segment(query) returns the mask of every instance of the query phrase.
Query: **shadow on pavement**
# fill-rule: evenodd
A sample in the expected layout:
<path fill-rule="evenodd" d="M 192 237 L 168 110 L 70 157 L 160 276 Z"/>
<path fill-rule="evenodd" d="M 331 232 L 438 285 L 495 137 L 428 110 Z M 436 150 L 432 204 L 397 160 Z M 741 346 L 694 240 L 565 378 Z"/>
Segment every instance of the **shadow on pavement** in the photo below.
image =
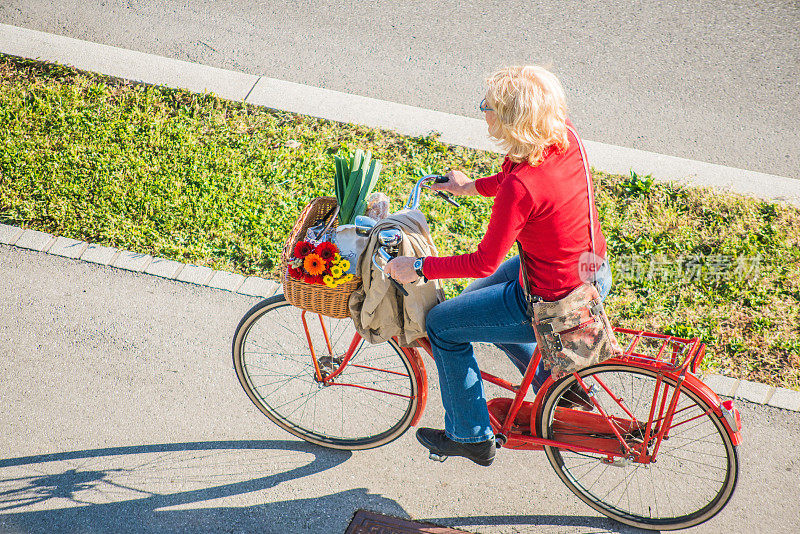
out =
<path fill-rule="evenodd" d="M 297 490 L 276 496 L 273 489 L 283 482 L 307 477 L 334 467 L 350 458 L 351 452 L 331 450 L 296 441 L 216 441 L 119 447 L 57 453 L 0 460 L 0 532 L 109 532 L 151 533 L 160 532 L 343 532 L 355 509 L 368 508 L 403 517 L 409 516 L 397 503 L 361 488 L 313 498 L 304 498 Z M 306 495 L 319 494 L 319 488 L 310 487 Z M 225 498 L 224 503 L 212 501 Z"/>

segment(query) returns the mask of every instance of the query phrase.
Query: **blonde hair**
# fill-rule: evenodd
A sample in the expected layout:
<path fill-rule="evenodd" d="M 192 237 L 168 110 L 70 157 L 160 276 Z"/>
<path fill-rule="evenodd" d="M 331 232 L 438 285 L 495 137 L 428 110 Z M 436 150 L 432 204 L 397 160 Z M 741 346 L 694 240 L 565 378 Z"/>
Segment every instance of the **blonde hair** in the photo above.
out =
<path fill-rule="evenodd" d="M 517 162 L 526 161 L 534 167 L 543 161 L 546 149 L 554 144 L 561 153 L 569 147 L 566 123 L 567 106 L 563 88 L 556 76 L 541 66 L 508 66 L 487 78 L 487 103 L 496 114 L 497 120 L 489 133 L 507 153 L 510 160 Z"/>

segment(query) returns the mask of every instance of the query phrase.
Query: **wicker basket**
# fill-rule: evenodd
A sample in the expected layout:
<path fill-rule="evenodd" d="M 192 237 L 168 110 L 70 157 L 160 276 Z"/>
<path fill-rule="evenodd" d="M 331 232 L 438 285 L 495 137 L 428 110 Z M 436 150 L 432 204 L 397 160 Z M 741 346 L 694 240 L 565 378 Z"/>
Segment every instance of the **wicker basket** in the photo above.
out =
<path fill-rule="evenodd" d="M 328 213 L 337 206 L 337 200 L 333 197 L 319 197 L 310 202 L 302 211 L 285 245 L 282 256 L 284 293 L 286 300 L 295 306 L 309 311 L 336 318 L 345 318 L 350 317 L 348 302 L 351 293 L 361 285 L 361 278 L 355 277 L 350 281 L 331 288 L 321 284 L 309 284 L 303 281 L 290 278 L 288 274 L 287 263 L 292 256 L 295 244 L 305 238 L 308 228 L 317 220 Z"/>

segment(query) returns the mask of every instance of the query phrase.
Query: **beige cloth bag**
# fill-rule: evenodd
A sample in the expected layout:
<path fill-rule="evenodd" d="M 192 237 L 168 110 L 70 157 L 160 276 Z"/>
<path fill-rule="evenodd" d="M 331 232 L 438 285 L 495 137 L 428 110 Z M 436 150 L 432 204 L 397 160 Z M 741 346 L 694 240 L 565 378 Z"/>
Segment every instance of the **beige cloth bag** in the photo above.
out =
<path fill-rule="evenodd" d="M 349 300 L 349 309 L 357 330 L 369 343 L 379 343 L 396 336 L 401 346 L 417 346 L 416 340 L 426 335 L 425 319 L 429 310 L 445 299 L 439 280 L 425 282 L 421 279 L 403 286 L 409 294 L 406 298 L 394 287 L 386 276 L 372 264 L 372 258 L 378 246 L 377 236 L 380 229 L 397 228 L 404 232 L 399 255 L 414 257 L 438 255 L 424 216 L 419 210 L 403 210 L 379 221 L 370 233 L 366 247 L 358 262 L 356 275 L 362 279 L 362 286 L 352 293 Z"/>

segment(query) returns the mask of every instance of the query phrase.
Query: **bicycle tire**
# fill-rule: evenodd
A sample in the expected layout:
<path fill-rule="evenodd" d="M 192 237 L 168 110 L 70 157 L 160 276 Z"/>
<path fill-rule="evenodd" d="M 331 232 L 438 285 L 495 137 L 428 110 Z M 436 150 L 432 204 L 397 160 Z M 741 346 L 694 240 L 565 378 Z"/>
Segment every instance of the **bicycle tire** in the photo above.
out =
<path fill-rule="evenodd" d="M 617 466 L 604 462 L 605 455 L 580 453 L 545 445 L 545 451 L 552 467 L 572 492 L 600 513 L 625 524 L 645 529 L 670 530 L 687 528 L 706 521 L 718 513 L 731 498 L 738 479 L 738 453 L 721 420 L 703 400 L 689 388 L 683 386 L 668 438 L 662 441 L 655 462 L 646 465 L 632 461 L 629 465 Z M 619 397 L 626 399 L 625 404 L 638 420 L 647 423 L 657 372 L 618 364 L 602 364 L 579 371 L 581 378 L 590 387 L 600 379 Z M 540 432 L 543 437 L 552 439 L 558 427 L 563 437 L 566 424 L 563 411 L 559 414 L 558 407 L 587 410 L 576 405 L 573 386 L 579 387 L 573 374 L 554 384 L 544 401 L 540 419 Z M 596 398 L 608 415 L 626 418 L 625 414 L 600 386 L 595 391 Z M 674 380 L 663 377 L 671 395 L 676 384 Z M 573 435 L 580 435 L 580 429 L 565 429 Z M 643 439 L 645 434 L 637 431 L 638 436 Z"/>
<path fill-rule="evenodd" d="M 348 365 L 335 382 L 348 385 L 324 385 L 317 381 L 300 310 L 290 304 L 280 294 L 261 302 L 247 312 L 237 327 L 232 348 L 234 366 L 240 383 L 250 399 L 265 416 L 290 433 L 306 441 L 329 448 L 352 450 L 374 448 L 393 441 L 408 429 L 415 413 L 418 402 L 418 387 L 413 365 L 394 339 L 376 346 L 362 340 Z M 343 355 L 356 333 L 351 320 L 318 316 L 325 322 L 334 353 Z M 316 351 L 324 350 L 323 360 L 328 354 L 317 314 L 306 312 L 306 318 Z M 357 386 L 373 388 L 368 390 Z"/>

